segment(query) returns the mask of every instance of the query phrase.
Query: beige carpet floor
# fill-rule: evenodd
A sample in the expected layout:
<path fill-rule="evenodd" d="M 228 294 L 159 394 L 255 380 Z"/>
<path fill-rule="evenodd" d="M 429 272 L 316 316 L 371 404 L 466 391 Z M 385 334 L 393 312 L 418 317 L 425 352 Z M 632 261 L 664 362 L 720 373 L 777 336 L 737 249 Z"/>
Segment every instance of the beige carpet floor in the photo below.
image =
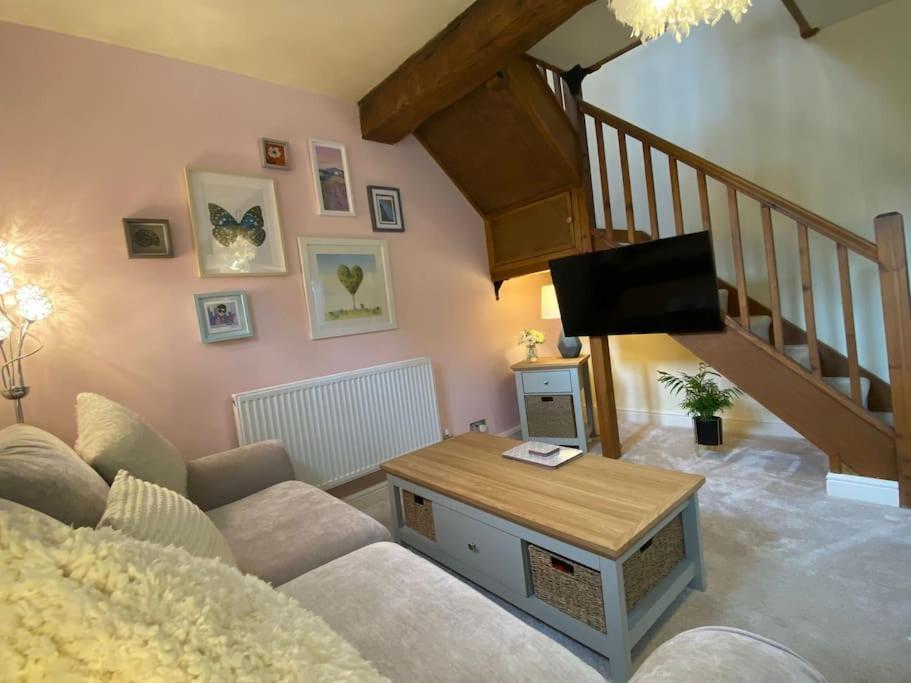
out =
<path fill-rule="evenodd" d="M 708 590 L 685 592 L 634 651 L 634 667 L 661 643 L 689 628 L 715 624 L 747 629 L 775 639 L 806 657 L 833 683 L 911 683 L 911 511 L 826 497 L 825 489 L 826 457 L 811 445 L 799 439 L 728 438 L 726 453 L 697 453 L 690 430 L 628 424 L 621 425 L 625 460 L 703 474 L 708 479 L 700 494 Z M 609 661 L 518 610 L 501 602 L 511 612 L 567 647 L 609 678 Z M 389 510 L 387 504 L 373 506 L 368 512 L 388 524 Z"/>

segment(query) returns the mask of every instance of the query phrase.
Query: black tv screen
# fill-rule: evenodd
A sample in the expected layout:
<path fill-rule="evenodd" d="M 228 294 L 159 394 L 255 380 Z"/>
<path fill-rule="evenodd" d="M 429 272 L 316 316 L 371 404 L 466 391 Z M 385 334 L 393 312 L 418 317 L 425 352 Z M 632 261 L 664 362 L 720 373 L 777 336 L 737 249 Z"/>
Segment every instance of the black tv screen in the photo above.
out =
<path fill-rule="evenodd" d="M 690 333 L 722 330 L 723 326 L 711 238 L 707 231 L 640 244 L 553 260 L 549 264 L 561 314 L 564 332 L 568 336 L 596 336 L 655 333 Z"/>

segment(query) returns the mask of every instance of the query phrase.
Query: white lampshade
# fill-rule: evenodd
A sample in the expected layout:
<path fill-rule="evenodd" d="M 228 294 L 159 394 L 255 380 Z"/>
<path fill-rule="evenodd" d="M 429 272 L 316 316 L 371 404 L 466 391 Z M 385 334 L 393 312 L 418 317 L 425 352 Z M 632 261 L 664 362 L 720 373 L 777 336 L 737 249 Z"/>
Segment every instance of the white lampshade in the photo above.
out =
<path fill-rule="evenodd" d="M 556 319 L 560 319 L 561 315 L 556 294 L 554 284 L 543 286 L 541 292 L 541 318 L 545 320 Z"/>

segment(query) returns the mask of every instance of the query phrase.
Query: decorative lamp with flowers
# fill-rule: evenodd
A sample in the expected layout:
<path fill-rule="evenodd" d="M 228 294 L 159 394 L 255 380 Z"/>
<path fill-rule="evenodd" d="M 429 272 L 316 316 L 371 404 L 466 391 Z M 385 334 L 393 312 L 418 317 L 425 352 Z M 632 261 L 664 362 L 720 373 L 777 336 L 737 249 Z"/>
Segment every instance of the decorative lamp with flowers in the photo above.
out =
<path fill-rule="evenodd" d="M 0 241 L 0 362 L 0 379 L 2 383 L 1 396 L 14 401 L 17 422 L 24 422 L 21 400 L 29 393 L 29 387 L 25 382 L 22 361 L 38 352 L 43 346 L 41 342 L 33 333 L 34 326 L 49 317 L 54 311 L 52 302 L 44 289 L 32 283 L 20 283 L 7 265 L 12 253 L 8 245 Z"/>

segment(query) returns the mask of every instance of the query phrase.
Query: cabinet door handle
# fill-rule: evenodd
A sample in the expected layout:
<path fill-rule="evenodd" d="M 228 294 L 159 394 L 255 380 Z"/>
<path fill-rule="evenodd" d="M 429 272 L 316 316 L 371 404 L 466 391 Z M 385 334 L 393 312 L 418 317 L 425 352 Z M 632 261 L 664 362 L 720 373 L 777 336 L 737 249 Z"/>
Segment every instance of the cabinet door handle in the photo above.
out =
<path fill-rule="evenodd" d="M 548 385 L 550 384 L 550 380 L 549 379 L 545 379 L 543 383 L 545 384 L 543 385 Z"/>
<path fill-rule="evenodd" d="M 478 548 L 477 544 L 473 543 L 468 543 L 467 546 L 470 551 L 476 553 L 478 552 Z"/>

